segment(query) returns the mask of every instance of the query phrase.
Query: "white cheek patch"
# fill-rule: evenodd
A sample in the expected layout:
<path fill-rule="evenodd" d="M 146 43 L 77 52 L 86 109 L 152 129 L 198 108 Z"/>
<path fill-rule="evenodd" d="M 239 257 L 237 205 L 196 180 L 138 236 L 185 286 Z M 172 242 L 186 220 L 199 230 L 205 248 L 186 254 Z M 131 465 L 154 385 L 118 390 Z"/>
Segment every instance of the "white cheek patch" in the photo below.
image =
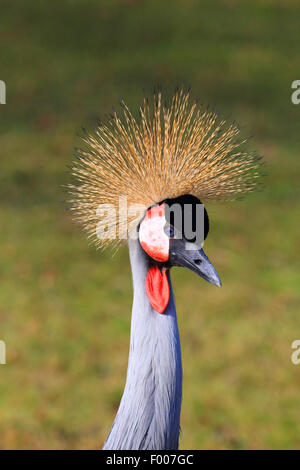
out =
<path fill-rule="evenodd" d="M 164 229 L 166 222 L 163 205 L 159 206 L 156 206 L 150 209 L 147 213 L 145 218 L 142 222 L 140 226 L 139 233 L 139 237 L 140 243 L 145 252 L 152 258 L 157 261 L 162 262 L 166 262 L 169 258 L 169 237 L 165 234 Z"/>

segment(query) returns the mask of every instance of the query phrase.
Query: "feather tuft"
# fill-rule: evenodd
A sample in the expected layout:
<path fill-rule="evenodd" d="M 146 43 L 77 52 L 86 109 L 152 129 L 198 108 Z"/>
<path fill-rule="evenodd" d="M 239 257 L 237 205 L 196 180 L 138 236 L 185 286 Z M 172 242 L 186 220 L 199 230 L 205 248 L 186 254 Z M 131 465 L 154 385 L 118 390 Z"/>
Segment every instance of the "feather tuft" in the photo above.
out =
<path fill-rule="evenodd" d="M 210 200 L 233 200 L 248 192 L 253 191 L 258 185 L 260 158 L 243 150 L 245 141 L 239 138 L 239 128 L 234 124 L 227 124 L 225 120 L 220 120 L 216 113 L 195 103 L 190 102 L 189 94 L 179 90 L 175 94 L 169 107 L 162 104 L 162 96 L 160 92 L 155 95 L 152 110 L 146 98 L 139 111 L 140 119 L 136 120 L 126 104 L 122 101 L 122 118 L 114 111 L 109 121 L 104 125 L 100 125 L 92 132 L 85 132 L 83 148 L 75 150 L 76 160 L 71 170 L 76 182 L 68 186 L 71 197 L 69 201 L 76 220 L 82 224 L 88 235 L 100 248 L 112 243 L 116 244 L 126 237 L 127 227 L 136 227 L 140 220 L 140 214 L 130 214 L 127 219 L 119 216 L 119 197 L 127 198 L 127 206 L 139 204 L 149 207 L 165 199 L 171 199 L 186 194 L 192 194 L 205 203 Z M 109 223 L 97 216 L 97 210 L 100 204 L 110 204 L 116 210 L 116 218 Z M 106 230 L 107 238 L 102 240 L 97 237 L 96 228 L 100 224 L 101 229 Z"/>

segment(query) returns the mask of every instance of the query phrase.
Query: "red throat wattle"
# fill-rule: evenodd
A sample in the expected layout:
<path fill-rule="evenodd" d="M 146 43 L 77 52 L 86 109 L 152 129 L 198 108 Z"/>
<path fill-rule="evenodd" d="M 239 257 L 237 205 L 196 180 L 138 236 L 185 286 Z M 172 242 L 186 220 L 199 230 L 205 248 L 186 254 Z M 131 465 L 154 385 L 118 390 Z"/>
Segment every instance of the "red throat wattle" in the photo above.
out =
<path fill-rule="evenodd" d="M 152 266 L 149 270 L 146 280 L 146 292 L 152 306 L 156 311 L 160 313 L 164 313 L 169 301 L 170 293 L 169 285 L 165 267 L 161 271 L 158 266 Z"/>

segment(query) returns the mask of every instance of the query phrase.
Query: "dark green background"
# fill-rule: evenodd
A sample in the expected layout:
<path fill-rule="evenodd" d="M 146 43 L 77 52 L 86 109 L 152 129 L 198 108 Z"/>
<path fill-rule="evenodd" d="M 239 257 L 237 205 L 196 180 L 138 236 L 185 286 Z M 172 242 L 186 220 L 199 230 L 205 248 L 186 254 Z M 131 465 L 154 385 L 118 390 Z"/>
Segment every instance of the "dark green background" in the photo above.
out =
<path fill-rule="evenodd" d="M 7 85 L 7 104 L 0 106 L 1 206 L 0 297 L 0 338 L 7 344 L 7 365 L 0 366 L 0 448 L 100 448 L 110 428 L 124 387 L 130 329 L 131 283 L 127 250 L 123 247 L 113 259 L 110 252 L 97 253 L 71 221 L 61 202 L 65 197 L 60 186 L 70 181 L 67 169 L 81 125 L 92 126 L 97 116 L 103 118 L 123 98 L 135 111 L 145 93 L 150 96 L 158 83 L 169 97 L 177 84 L 191 85 L 192 95 L 242 124 L 244 133 L 253 135 L 251 146 L 266 159 L 265 191 L 251 196 L 242 202 L 208 205 L 212 228 L 205 249 L 222 277 L 223 289 L 216 289 L 185 270 L 174 270 L 173 277 L 182 343 L 184 375 L 181 448 L 238 449 L 271 448 L 300 448 L 300 367 L 291 363 L 291 341 L 300 339 L 299 302 L 300 271 L 299 236 L 299 129 L 300 107 L 291 103 L 291 83 L 300 77 L 299 42 L 299 2 L 290 0 L 272 1 L 214 1 L 54 0 L 48 1 L 1 1 L 0 12 L 0 77 Z"/>

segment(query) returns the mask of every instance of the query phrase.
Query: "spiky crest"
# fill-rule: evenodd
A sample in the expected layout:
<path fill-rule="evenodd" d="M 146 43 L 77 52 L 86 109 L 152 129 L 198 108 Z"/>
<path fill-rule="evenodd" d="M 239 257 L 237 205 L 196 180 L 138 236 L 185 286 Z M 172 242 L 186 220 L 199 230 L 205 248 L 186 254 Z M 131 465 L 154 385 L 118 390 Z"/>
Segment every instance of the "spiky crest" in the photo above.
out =
<path fill-rule="evenodd" d="M 139 215 L 129 215 L 127 221 L 118 217 L 119 197 L 127 197 L 127 205 L 138 204 L 149 207 L 165 199 L 171 199 L 186 194 L 192 194 L 202 201 L 232 199 L 255 189 L 259 172 L 259 159 L 254 155 L 243 150 L 244 141 L 238 138 L 239 130 L 235 124 L 228 124 L 223 120 L 219 120 L 217 114 L 207 109 L 202 110 L 196 103 L 190 103 L 189 93 L 180 91 L 175 94 L 169 107 L 163 105 L 161 93 L 154 96 L 153 112 L 146 99 L 140 110 L 140 121 L 136 120 L 124 102 L 122 119 L 115 112 L 108 122 L 85 136 L 85 147 L 77 151 L 79 160 L 73 164 L 72 173 L 76 179 L 75 184 L 69 184 L 71 196 L 71 208 L 76 219 L 81 223 L 91 239 L 99 246 L 105 246 L 111 242 L 118 243 L 125 235 L 128 225 L 133 226 L 139 224 Z M 108 239 L 115 231 L 115 227 L 107 225 L 107 239 L 99 240 L 96 234 L 96 226 L 102 223 L 96 212 L 100 204 L 112 204 L 117 213 L 117 239 Z"/>

